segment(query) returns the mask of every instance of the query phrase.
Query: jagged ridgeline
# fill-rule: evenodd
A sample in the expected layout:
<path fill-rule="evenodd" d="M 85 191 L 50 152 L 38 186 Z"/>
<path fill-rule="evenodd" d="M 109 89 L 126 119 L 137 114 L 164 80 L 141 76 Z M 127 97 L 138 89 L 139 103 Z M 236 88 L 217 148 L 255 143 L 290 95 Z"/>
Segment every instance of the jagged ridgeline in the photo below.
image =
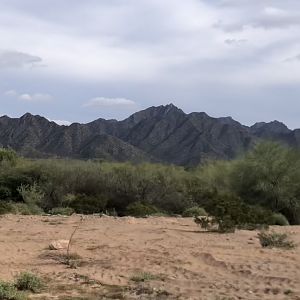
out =
<path fill-rule="evenodd" d="M 251 127 L 245 126 L 229 117 L 225 118 L 213 118 L 202 112 L 187 114 L 172 104 L 164 106 L 152 107 L 136 113 L 123 121 L 99 119 L 87 124 L 75 123 L 69 126 L 60 126 L 40 116 L 34 116 L 28 113 L 20 118 L 11 118 L 4 116 L 0 118 L 0 147 L 11 148 L 26 157 L 36 158 L 49 157 L 61 157 L 85 159 L 101 159 L 111 161 L 126 161 L 139 162 L 144 161 L 170 163 L 187 166 L 194 166 L 209 158 L 226 159 L 234 158 L 251 148 L 258 140 L 267 139 L 283 142 L 296 147 L 300 146 L 300 130 L 290 130 L 283 124 L 277 121 L 269 123 L 258 123 Z"/>

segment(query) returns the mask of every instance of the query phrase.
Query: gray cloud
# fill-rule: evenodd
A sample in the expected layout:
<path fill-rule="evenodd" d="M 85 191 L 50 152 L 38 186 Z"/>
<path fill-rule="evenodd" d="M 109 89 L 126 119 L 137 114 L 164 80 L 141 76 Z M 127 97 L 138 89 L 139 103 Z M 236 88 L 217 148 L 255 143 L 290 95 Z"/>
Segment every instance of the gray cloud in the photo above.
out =
<path fill-rule="evenodd" d="M 228 45 L 239 46 L 246 43 L 248 41 L 245 39 L 228 39 L 224 40 L 224 43 Z"/>
<path fill-rule="evenodd" d="M 286 57 L 291 62 L 297 62 L 300 43 L 300 0 L 292 0 L 133 0 L 128 1 L 120 0 L 42 0 L 0 0 L 0 40 L 7 49 L 17 49 L 18 51 L 0 51 L 0 93 L 9 92 L 0 98 L 2 113 L 19 115 L 29 110 L 33 113 L 49 116 L 54 120 L 88 121 L 100 117 L 121 119 L 139 108 L 173 102 L 188 112 L 203 110 L 215 116 L 231 115 L 240 121 L 249 124 L 257 121 L 279 119 L 294 127 L 299 123 L 300 106 L 299 102 L 300 70 L 298 63 L 285 63 Z M 34 91 L 46 91 L 55 96 L 55 106 L 51 101 L 39 103 L 33 99 L 44 98 Z M 41 66 L 42 57 L 48 68 L 32 68 L 32 66 Z M 95 99 L 95 95 L 106 95 L 106 99 Z M 85 103 L 87 108 L 83 110 L 83 102 L 88 99 L 94 100 Z M 136 100 L 139 104 L 131 104 L 130 99 Z M 23 93 L 7 91 L 12 88 Z M 125 101 L 115 100 L 116 95 Z"/>
<path fill-rule="evenodd" d="M 284 60 L 286 62 L 291 62 L 300 61 L 300 52 L 298 55 L 290 57 Z"/>
<path fill-rule="evenodd" d="M 215 22 L 213 26 L 223 30 L 226 32 L 231 32 L 244 30 L 250 27 L 266 29 L 283 29 L 298 26 L 300 26 L 300 12 L 299 14 L 300 5 L 299 1 L 295 0 L 284 1 L 273 0 L 275 1 L 267 0 L 254 0 L 248 1 L 238 0 L 240 1 L 232 0 L 221 0 L 212 4 L 225 12 L 222 17 Z"/>
<path fill-rule="evenodd" d="M 34 66 L 42 62 L 42 60 L 40 57 L 31 55 L 26 53 L 15 51 L 0 51 L 0 69 L 5 68 L 21 68 L 27 66 Z"/>

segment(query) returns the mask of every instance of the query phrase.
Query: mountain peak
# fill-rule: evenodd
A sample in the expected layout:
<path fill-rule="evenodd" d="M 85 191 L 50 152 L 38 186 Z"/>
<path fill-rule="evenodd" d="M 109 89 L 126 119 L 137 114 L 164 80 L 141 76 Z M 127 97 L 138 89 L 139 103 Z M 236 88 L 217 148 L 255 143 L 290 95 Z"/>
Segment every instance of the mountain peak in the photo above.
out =
<path fill-rule="evenodd" d="M 283 123 L 276 120 L 266 123 L 267 122 L 259 122 L 254 124 L 251 128 L 252 131 L 257 134 L 262 134 L 265 132 L 277 134 L 286 134 L 290 132 L 291 130 Z"/>
<path fill-rule="evenodd" d="M 178 112 L 182 113 L 184 112 L 172 103 L 168 104 L 163 106 L 165 110 L 165 114 L 169 113 L 170 112 Z"/>
<path fill-rule="evenodd" d="M 21 119 L 26 119 L 34 117 L 31 113 L 28 112 L 26 113 L 22 116 L 21 115 Z"/>

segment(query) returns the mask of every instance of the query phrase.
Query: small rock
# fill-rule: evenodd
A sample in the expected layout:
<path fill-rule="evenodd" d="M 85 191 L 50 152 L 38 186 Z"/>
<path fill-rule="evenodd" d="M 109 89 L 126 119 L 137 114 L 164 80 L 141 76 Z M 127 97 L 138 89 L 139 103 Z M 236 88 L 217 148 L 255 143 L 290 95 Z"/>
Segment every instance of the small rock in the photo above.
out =
<path fill-rule="evenodd" d="M 55 240 L 57 241 L 52 241 L 49 246 L 49 249 L 52 250 L 60 250 L 67 249 L 69 244 L 69 240 Z"/>
<path fill-rule="evenodd" d="M 101 214 L 100 217 L 103 218 L 110 218 L 110 216 L 105 214 Z"/>

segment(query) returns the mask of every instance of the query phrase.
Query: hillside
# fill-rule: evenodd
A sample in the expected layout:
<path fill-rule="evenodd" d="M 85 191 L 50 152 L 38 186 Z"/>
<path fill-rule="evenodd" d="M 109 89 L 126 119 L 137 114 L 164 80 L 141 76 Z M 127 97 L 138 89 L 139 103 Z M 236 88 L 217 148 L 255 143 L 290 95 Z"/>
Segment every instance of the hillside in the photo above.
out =
<path fill-rule="evenodd" d="M 164 106 L 152 107 L 138 112 L 122 121 L 99 119 L 87 124 L 75 123 L 69 126 L 60 126 L 40 116 L 34 116 L 28 113 L 19 118 L 11 118 L 4 116 L 0 118 L 0 146 L 12 148 L 24 156 L 37 158 L 46 157 L 92 158 L 121 161 L 156 161 L 188 166 L 196 165 L 208 158 L 230 159 L 247 150 L 259 139 L 269 139 L 284 142 L 297 148 L 300 144 L 300 129 L 292 131 L 283 124 L 277 121 L 266 123 L 257 123 L 251 127 L 245 126 L 229 117 L 225 118 L 213 118 L 202 112 L 187 114 L 172 104 Z"/>

